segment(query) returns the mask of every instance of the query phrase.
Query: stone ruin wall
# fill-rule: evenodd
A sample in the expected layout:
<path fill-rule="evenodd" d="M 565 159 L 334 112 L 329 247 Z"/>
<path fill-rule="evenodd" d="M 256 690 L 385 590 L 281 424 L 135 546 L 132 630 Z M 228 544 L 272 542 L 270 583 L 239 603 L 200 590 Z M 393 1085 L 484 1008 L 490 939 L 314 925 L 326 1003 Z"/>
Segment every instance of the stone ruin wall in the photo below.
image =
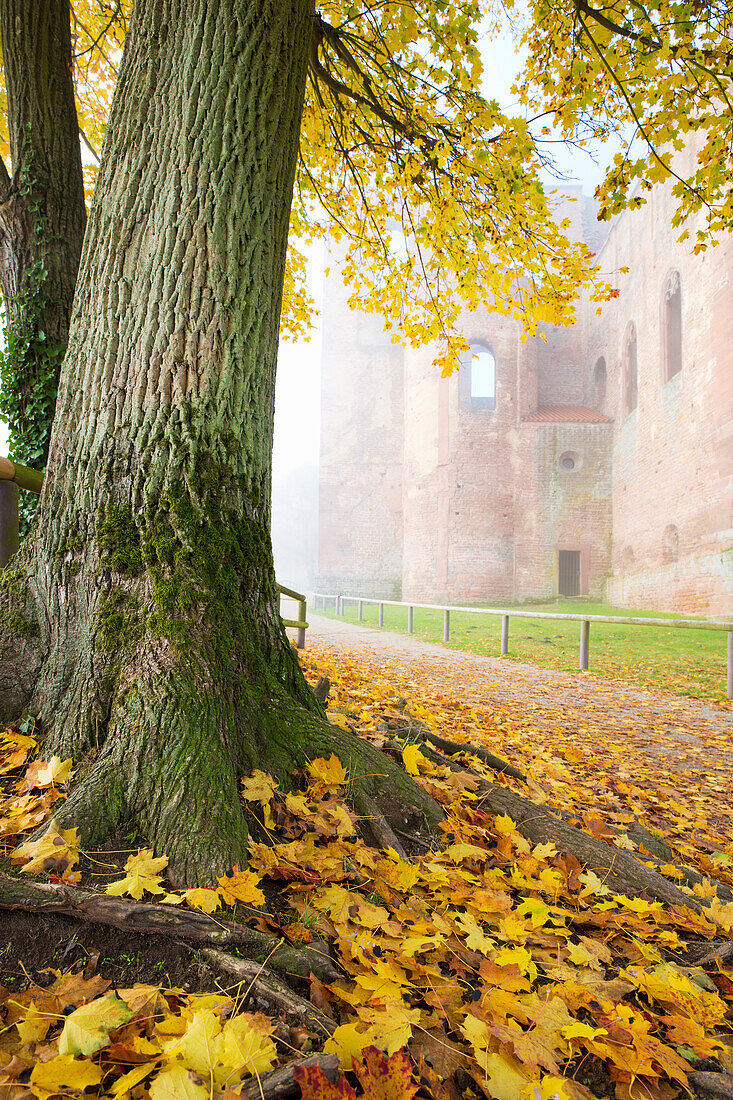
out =
<path fill-rule="evenodd" d="M 675 206 L 670 184 L 653 189 L 645 206 L 618 219 L 599 257 L 602 269 L 612 274 L 620 296 L 604 306 L 600 317 L 587 308 L 586 398 L 593 400 L 593 368 L 600 355 L 606 359 L 608 381 L 604 410 L 614 418 L 612 502 L 613 510 L 613 562 L 607 590 L 609 600 L 621 606 L 675 610 L 728 617 L 733 610 L 733 282 L 733 235 L 722 239 L 718 246 L 696 256 L 671 224 Z M 668 279 L 675 270 L 680 276 L 682 311 L 682 371 L 666 380 L 663 298 Z M 636 326 L 638 357 L 638 408 L 627 415 L 624 403 L 623 365 L 625 335 L 631 322 Z M 693 153 L 689 149 L 681 155 L 689 160 Z M 629 274 L 614 274 L 628 266 Z"/>
<path fill-rule="evenodd" d="M 542 598 L 556 594 L 558 549 L 580 550 L 582 590 L 624 606 L 657 607 L 729 615 L 733 590 L 733 313 L 729 277 L 733 261 L 733 244 L 726 242 L 695 258 L 670 226 L 672 201 L 669 189 L 656 188 L 647 207 L 617 219 L 600 254 L 602 269 L 611 274 L 628 265 L 629 275 L 615 275 L 621 293 L 600 312 L 586 304 L 575 327 L 545 329 L 545 339 L 521 340 L 517 324 L 498 315 L 466 314 L 465 336 L 490 346 L 497 364 L 496 409 L 471 409 L 467 371 L 442 380 L 433 366 L 431 348 L 404 351 L 384 334 L 380 319 L 351 313 L 335 264 L 325 286 L 319 589 L 428 602 Z M 669 271 L 681 271 L 683 372 L 666 383 L 663 378 L 661 301 Z M 622 371 L 624 334 L 631 319 L 637 326 L 639 378 L 639 409 L 625 416 Z M 526 420 L 542 405 L 597 408 L 613 421 L 594 424 Z M 569 204 L 576 231 L 593 232 L 588 200 Z M 593 370 L 600 355 L 607 361 L 606 394 L 599 394 Z M 578 457 L 572 475 L 561 469 L 558 458 L 568 451 Z M 668 532 L 673 526 L 679 534 L 675 561 L 670 560 Z"/>

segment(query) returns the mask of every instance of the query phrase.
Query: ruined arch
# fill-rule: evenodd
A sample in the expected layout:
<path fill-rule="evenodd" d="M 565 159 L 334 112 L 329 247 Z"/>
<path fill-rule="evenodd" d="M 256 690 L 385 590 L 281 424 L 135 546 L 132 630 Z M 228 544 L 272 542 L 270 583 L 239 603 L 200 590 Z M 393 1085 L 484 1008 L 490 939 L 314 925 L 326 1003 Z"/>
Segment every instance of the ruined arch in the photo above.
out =
<path fill-rule="evenodd" d="M 679 556 L 679 532 L 677 526 L 673 524 L 668 524 L 664 530 L 662 542 L 662 557 L 663 563 L 668 564 L 676 562 Z"/>
<path fill-rule="evenodd" d="M 461 366 L 466 376 L 465 391 L 471 408 L 493 410 L 496 405 L 496 359 L 492 350 L 486 343 L 480 340 L 470 340 L 468 351 L 463 354 L 461 361 Z"/>
<path fill-rule="evenodd" d="M 630 322 L 626 330 L 623 353 L 623 372 L 624 384 L 623 388 L 624 404 L 624 413 L 626 417 L 638 407 L 638 367 L 637 334 L 635 322 Z"/>
<path fill-rule="evenodd" d="M 593 374 L 593 407 L 599 411 L 603 411 L 606 399 L 607 379 L 607 370 L 606 361 L 604 356 L 600 356 L 595 363 Z"/>
<path fill-rule="evenodd" d="M 675 270 L 670 274 L 665 283 L 662 299 L 663 368 L 663 380 L 667 382 L 682 371 L 682 312 L 681 281 L 679 271 Z"/>

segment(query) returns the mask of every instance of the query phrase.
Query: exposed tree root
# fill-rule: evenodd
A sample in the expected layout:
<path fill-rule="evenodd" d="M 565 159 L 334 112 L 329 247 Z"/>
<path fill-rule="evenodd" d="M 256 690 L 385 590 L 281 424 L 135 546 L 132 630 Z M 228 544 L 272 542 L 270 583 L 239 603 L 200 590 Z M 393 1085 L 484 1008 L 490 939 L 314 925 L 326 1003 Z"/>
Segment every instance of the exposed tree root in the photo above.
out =
<path fill-rule="evenodd" d="M 330 1036 L 338 1025 L 309 1001 L 297 995 L 273 973 L 257 962 L 236 957 L 214 948 L 205 948 L 200 950 L 200 955 L 213 965 L 247 984 L 249 995 L 255 1000 L 257 1009 L 269 1013 L 274 1006 L 276 1010 L 283 1013 L 290 1019 Z"/>
<path fill-rule="evenodd" d="M 127 932 L 161 935 L 222 947 L 227 945 L 267 954 L 269 967 L 284 974 L 308 978 L 311 972 L 324 981 L 334 981 L 342 976 L 326 953 L 308 946 L 297 948 L 289 946 L 274 936 L 242 925 L 212 917 L 202 912 L 159 904 L 155 905 L 128 901 L 107 894 L 96 894 L 76 887 L 27 881 L 0 872 L 0 909 L 20 909 L 41 914 L 50 912 L 113 926 Z"/>
<path fill-rule="evenodd" d="M 725 1073 L 697 1071 L 688 1074 L 688 1082 L 693 1088 L 697 1096 L 706 1100 L 733 1100 L 733 1076 Z"/>
<path fill-rule="evenodd" d="M 249 1100 L 279 1100 L 279 1098 L 299 1094 L 300 1089 L 295 1080 L 295 1071 L 297 1067 L 308 1068 L 320 1067 L 329 1081 L 335 1084 L 339 1076 L 338 1057 L 334 1055 L 316 1054 L 303 1059 L 294 1061 L 244 1084 L 239 1094 Z"/>
<path fill-rule="evenodd" d="M 725 941 L 716 945 L 712 951 L 708 951 L 694 962 L 697 967 L 705 967 L 718 964 L 720 962 L 724 963 L 733 959 L 733 941 Z"/>
<path fill-rule="evenodd" d="M 571 853 L 583 865 L 593 870 L 614 892 L 633 896 L 645 894 L 668 905 L 684 906 L 696 910 L 701 908 L 699 900 L 684 893 L 662 875 L 641 863 L 629 852 L 607 845 L 565 821 L 554 812 L 506 788 L 481 779 L 478 788 L 482 795 L 482 805 L 496 815 L 507 814 L 516 822 L 519 832 L 534 844 L 552 841 L 561 853 Z M 464 768 L 424 745 L 422 752 L 434 762 L 457 772 L 466 772 Z"/>
<path fill-rule="evenodd" d="M 390 826 L 374 800 L 363 791 L 357 793 L 353 800 L 355 809 L 365 823 L 372 834 L 379 847 L 384 849 L 391 848 L 403 859 L 408 860 L 406 852 L 394 831 Z"/>
<path fill-rule="evenodd" d="M 450 756 L 461 753 L 475 756 L 495 771 L 509 775 L 527 783 L 527 776 L 510 763 L 480 747 L 465 743 L 457 743 L 442 737 L 431 731 L 426 730 L 425 739 L 444 754 Z"/>
<path fill-rule="evenodd" d="M 328 676 L 319 676 L 313 688 L 313 692 L 316 698 L 325 706 L 329 694 L 331 685 Z"/>

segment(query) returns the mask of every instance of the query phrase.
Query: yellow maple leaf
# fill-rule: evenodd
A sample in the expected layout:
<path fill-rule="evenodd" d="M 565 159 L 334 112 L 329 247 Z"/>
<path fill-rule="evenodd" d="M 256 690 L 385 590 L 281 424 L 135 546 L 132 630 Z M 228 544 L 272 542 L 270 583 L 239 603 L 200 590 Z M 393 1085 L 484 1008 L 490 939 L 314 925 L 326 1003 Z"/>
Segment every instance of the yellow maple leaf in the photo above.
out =
<path fill-rule="evenodd" d="M 214 1075 L 215 1083 L 221 1088 L 226 1083 L 235 1086 L 242 1078 L 266 1072 L 274 1066 L 277 1060 L 277 1050 L 271 1034 L 275 1025 L 262 1014 L 241 1013 L 226 1022 L 214 1043 L 214 1053 L 216 1060 Z"/>
<path fill-rule="evenodd" d="M 125 1023 L 134 1015 L 134 1011 L 114 993 L 110 993 L 105 996 L 94 1000 L 76 1009 L 67 1016 L 59 1040 L 59 1054 L 82 1055 L 89 1056 L 108 1044 L 108 1033 Z"/>
<path fill-rule="evenodd" d="M 317 758 L 309 763 L 308 770 L 313 780 L 329 788 L 338 788 L 344 786 L 347 781 L 347 776 L 340 759 L 333 753 L 328 760 Z"/>
<path fill-rule="evenodd" d="M 263 805 L 268 805 L 272 799 L 278 786 L 277 782 L 269 775 L 255 768 L 249 778 L 243 778 L 241 782 L 242 796 L 246 801 L 256 801 Z"/>
<path fill-rule="evenodd" d="M 350 1071 L 353 1067 L 354 1060 L 363 1061 L 362 1052 L 364 1048 L 373 1044 L 372 1036 L 363 1024 L 359 1027 L 355 1022 L 338 1026 L 324 1045 L 323 1049 L 325 1053 L 336 1054 L 341 1062 L 341 1068 L 345 1071 Z"/>
<path fill-rule="evenodd" d="M 226 905 L 234 905 L 238 902 L 257 906 L 263 904 L 265 899 L 264 893 L 259 889 L 258 884 L 262 876 L 254 872 L 247 870 L 240 871 L 238 865 L 234 865 L 230 874 L 218 878 L 219 887 L 218 891 Z"/>
<path fill-rule="evenodd" d="M 45 1038 L 51 1025 L 55 1022 L 54 1017 L 51 1013 L 41 1011 L 31 1002 L 24 1018 L 16 1021 L 16 1029 L 24 1045 L 40 1042 Z"/>
<path fill-rule="evenodd" d="M 221 902 L 219 891 L 207 888 L 194 888 L 185 891 L 183 895 L 187 905 L 193 908 L 201 910 L 209 915 L 221 906 Z"/>
<path fill-rule="evenodd" d="M 329 711 L 328 716 L 329 723 L 345 731 L 351 731 L 351 727 L 346 716 L 344 714 L 334 711 Z"/>
<path fill-rule="evenodd" d="M 716 896 L 707 908 L 707 916 L 713 920 L 722 928 L 729 932 L 733 931 L 733 902 L 722 904 Z"/>
<path fill-rule="evenodd" d="M 576 1093 L 571 1094 L 567 1080 L 555 1074 L 541 1076 L 540 1082 L 531 1082 L 526 1085 L 524 1093 L 525 1100 L 570 1100 Z"/>
<path fill-rule="evenodd" d="M 520 947 L 505 948 L 495 953 L 493 957 L 493 961 L 498 967 L 515 965 L 518 966 L 520 972 L 529 976 L 533 982 L 537 975 L 537 969 L 532 959 L 531 953 L 524 947 Z"/>
<path fill-rule="evenodd" d="M 157 1068 L 158 1063 L 154 1062 L 149 1062 L 141 1065 L 135 1066 L 116 1080 L 109 1088 L 109 1092 L 113 1097 L 122 1096 L 128 1096 L 132 1095 L 132 1089 L 147 1077 L 151 1072 Z"/>
<path fill-rule="evenodd" d="M 109 884 L 106 888 L 106 894 L 117 896 L 128 894 L 138 901 L 145 892 L 157 895 L 166 893 L 160 885 L 161 879 L 157 872 L 165 868 L 169 862 L 166 856 L 154 857 L 152 849 L 140 849 L 137 854 L 129 857 L 125 865 L 126 877 Z"/>
<path fill-rule="evenodd" d="M 196 1075 L 180 1064 L 174 1064 L 164 1068 L 150 1085 L 149 1094 L 150 1100 L 210 1100 L 210 1088 L 200 1082 Z"/>
<path fill-rule="evenodd" d="M 515 821 L 506 813 L 495 817 L 495 830 L 501 835 L 508 836 L 515 832 L 517 827 Z"/>
<path fill-rule="evenodd" d="M 462 933 L 466 938 L 466 945 L 471 950 L 480 952 L 487 955 L 496 947 L 496 942 L 487 936 L 469 912 L 456 914 L 455 921 Z"/>
<path fill-rule="evenodd" d="M 563 1038 L 569 1041 L 573 1039 L 593 1040 L 608 1034 L 607 1030 L 603 1028 L 595 1028 L 583 1022 L 576 1022 L 561 1029 L 561 1034 Z"/>
<path fill-rule="evenodd" d="M 35 873 L 42 871 L 55 872 L 65 878 L 79 859 L 79 844 L 76 828 L 59 831 L 53 819 L 46 831 L 37 841 L 31 841 L 17 847 L 11 854 L 12 863 L 23 863 L 22 872 Z"/>
<path fill-rule="evenodd" d="M 410 1009 L 400 997 L 399 999 L 387 999 L 381 1007 L 373 1004 L 357 1007 L 357 1014 L 361 1020 L 369 1025 L 366 1034 L 374 1046 L 390 1055 L 405 1046 L 411 1038 L 413 1025 L 420 1025 L 423 1013 L 418 1009 Z"/>
<path fill-rule="evenodd" d="M 72 1089 L 81 1091 L 88 1087 L 100 1084 L 103 1076 L 101 1068 L 89 1060 L 75 1058 L 65 1053 L 44 1062 L 37 1062 L 33 1068 L 30 1079 L 30 1091 L 40 1100 L 48 1100 L 49 1097 L 65 1093 Z"/>
<path fill-rule="evenodd" d="M 407 745 L 402 751 L 402 757 L 403 763 L 408 774 L 415 776 L 431 769 L 431 764 L 421 751 L 417 745 Z"/>
<path fill-rule="evenodd" d="M 49 761 L 41 760 L 35 760 L 27 768 L 21 784 L 21 789 L 28 790 L 32 788 L 43 788 L 51 786 L 58 786 L 68 782 L 72 772 L 72 762 L 70 758 L 64 761 L 53 755 Z"/>

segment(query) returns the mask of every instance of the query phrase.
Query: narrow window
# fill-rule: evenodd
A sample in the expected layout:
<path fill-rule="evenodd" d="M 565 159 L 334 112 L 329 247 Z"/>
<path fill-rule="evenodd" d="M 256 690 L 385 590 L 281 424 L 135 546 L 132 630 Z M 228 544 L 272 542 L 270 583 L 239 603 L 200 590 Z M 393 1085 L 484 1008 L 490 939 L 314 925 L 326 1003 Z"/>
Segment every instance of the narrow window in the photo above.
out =
<path fill-rule="evenodd" d="M 665 368 L 665 381 L 669 380 L 680 372 L 682 368 L 682 329 L 681 306 L 681 286 L 679 272 L 675 271 L 668 280 L 665 287 L 663 306 Z"/>
<path fill-rule="evenodd" d="M 668 564 L 673 563 L 677 561 L 679 556 L 679 534 L 678 529 L 674 524 L 670 524 L 665 529 L 663 535 L 662 551 L 663 563 Z"/>
<path fill-rule="evenodd" d="M 632 323 L 628 326 L 624 354 L 624 398 L 625 412 L 627 416 L 638 407 L 638 370 L 636 326 Z"/>
<path fill-rule="evenodd" d="M 472 342 L 463 359 L 464 369 L 468 369 L 470 381 L 469 390 L 471 407 L 475 409 L 494 409 L 496 396 L 496 362 L 493 354 L 485 345 Z"/>
<path fill-rule="evenodd" d="M 602 411 L 605 403 L 607 378 L 607 371 L 605 357 L 600 357 L 595 364 L 593 377 L 594 393 L 593 405 L 596 410 Z"/>

